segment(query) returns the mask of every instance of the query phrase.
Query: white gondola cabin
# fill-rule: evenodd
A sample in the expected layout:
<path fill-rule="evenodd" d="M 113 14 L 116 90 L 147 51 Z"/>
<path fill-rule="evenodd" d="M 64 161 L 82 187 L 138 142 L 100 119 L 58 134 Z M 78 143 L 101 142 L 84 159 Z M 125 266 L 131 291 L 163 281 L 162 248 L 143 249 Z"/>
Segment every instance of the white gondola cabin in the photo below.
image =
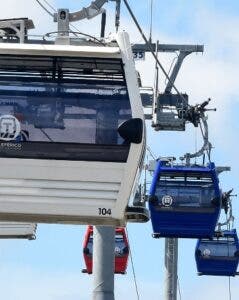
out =
<path fill-rule="evenodd" d="M 106 224 L 121 225 L 125 223 L 125 211 L 139 174 L 143 158 L 145 141 L 144 117 L 130 42 L 127 33 L 122 32 L 116 36 L 116 40 L 109 44 L 90 46 L 84 46 L 0 43 L 0 212 L 0 220 L 7 221 L 90 224 Z"/>
<path fill-rule="evenodd" d="M 0 239 L 24 239 L 33 240 L 36 238 L 36 234 L 37 224 L 32 223 L 8 222 L 0 222 Z"/>

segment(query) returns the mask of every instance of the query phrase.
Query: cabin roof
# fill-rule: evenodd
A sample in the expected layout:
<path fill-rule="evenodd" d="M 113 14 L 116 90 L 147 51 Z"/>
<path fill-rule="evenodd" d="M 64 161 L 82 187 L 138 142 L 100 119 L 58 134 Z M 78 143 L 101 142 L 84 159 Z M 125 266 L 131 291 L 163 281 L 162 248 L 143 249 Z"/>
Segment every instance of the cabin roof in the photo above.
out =
<path fill-rule="evenodd" d="M 0 55 L 23 55 L 57 56 L 80 57 L 86 57 L 109 58 L 121 58 L 120 51 L 119 47 L 99 46 L 88 46 L 56 45 L 34 44 L 5 43 L 0 43 Z"/>

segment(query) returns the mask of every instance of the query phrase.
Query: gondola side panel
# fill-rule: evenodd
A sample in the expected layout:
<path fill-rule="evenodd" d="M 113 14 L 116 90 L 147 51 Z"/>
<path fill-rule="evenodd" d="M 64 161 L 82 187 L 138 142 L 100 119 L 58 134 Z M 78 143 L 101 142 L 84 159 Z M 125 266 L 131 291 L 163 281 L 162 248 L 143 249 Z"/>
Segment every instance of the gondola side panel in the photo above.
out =
<path fill-rule="evenodd" d="M 132 196 L 134 195 L 140 175 L 144 157 L 145 153 L 146 142 L 145 123 L 143 108 L 141 99 L 139 89 L 135 66 L 133 58 L 133 54 L 128 34 L 125 32 L 120 32 L 117 36 L 117 41 L 119 45 L 121 51 L 124 68 L 127 87 L 131 105 L 132 113 L 132 117 L 141 119 L 143 122 L 143 131 L 142 140 L 140 144 L 131 143 L 127 163 L 124 174 L 124 179 L 121 184 L 121 190 L 119 194 L 119 199 L 121 199 L 117 203 L 116 211 L 124 211 L 125 207 L 129 200 L 128 194 Z"/>

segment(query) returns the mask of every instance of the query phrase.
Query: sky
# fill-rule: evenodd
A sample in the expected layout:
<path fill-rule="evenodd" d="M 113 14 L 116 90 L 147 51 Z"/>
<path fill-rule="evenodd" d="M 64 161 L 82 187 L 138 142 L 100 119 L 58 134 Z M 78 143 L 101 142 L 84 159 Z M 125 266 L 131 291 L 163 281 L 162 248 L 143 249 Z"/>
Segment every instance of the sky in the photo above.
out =
<path fill-rule="evenodd" d="M 218 166 L 231 166 L 231 171 L 220 176 L 222 190 L 234 189 L 235 194 L 239 193 L 238 187 L 239 171 L 238 165 L 239 97 L 238 81 L 239 77 L 239 57 L 238 53 L 239 43 L 239 2 L 235 0 L 154 0 L 153 13 L 153 39 L 162 43 L 205 44 L 205 54 L 192 54 L 186 58 L 176 82 L 177 88 L 189 95 L 190 104 L 199 103 L 210 97 L 212 101 L 210 107 L 217 107 L 217 112 L 209 112 L 210 140 L 214 147 L 212 157 Z M 77 299 L 84 300 L 91 299 L 92 287 L 92 276 L 80 273 L 84 265 L 82 254 L 82 245 L 86 226 L 38 225 L 36 241 L 0 240 L 0 281 L 2 300 L 73 300 Z M 151 236 L 152 231 L 150 222 L 146 224 L 129 224 L 128 229 L 133 260 L 141 300 L 156 300 L 163 299 L 164 287 L 164 239 L 154 240 Z M 229 300 L 228 285 L 228 278 L 206 277 L 197 277 L 194 259 L 195 240 L 179 240 L 179 278 L 182 300 L 213 300 Z M 195 150 L 195 144 L 200 145 L 201 141 L 199 132 L 188 124 L 186 132 L 154 132 L 149 123 L 147 125 L 148 144 L 156 156 L 181 156 L 186 152 Z M 32 0 L 9 0 L 1 4 L 0 19 L 28 16 L 34 20 L 36 28 L 32 33 L 43 34 L 56 30 L 56 26 L 48 15 Z M 129 263 L 127 275 L 115 275 L 115 299 L 137 299 L 133 278 L 132 267 Z M 128 0 L 147 35 L 149 31 L 150 17 L 150 0 Z M 148 54 L 145 61 L 136 63 L 136 67 L 140 72 L 144 86 L 153 86 L 154 72 L 154 62 Z M 143 42 L 125 9 L 122 8 L 121 30 L 129 31 L 132 43 Z M 89 4 L 90 0 L 48 0 L 56 9 L 65 7 L 73 11 Z M 74 24 L 83 32 L 98 34 L 100 18 L 93 20 Z M 113 2 L 106 5 L 108 11 L 107 34 L 113 31 Z M 168 71 L 175 55 L 160 54 L 159 59 Z M 238 299 L 239 289 L 236 277 L 231 282 L 232 300 Z M 238 227 L 239 216 L 237 198 L 234 202 L 235 227 Z M 165 82 L 164 77 L 160 75 L 160 89 L 164 90 Z M 146 158 L 151 159 L 147 153 Z M 150 181 L 150 176 L 146 179 Z"/>

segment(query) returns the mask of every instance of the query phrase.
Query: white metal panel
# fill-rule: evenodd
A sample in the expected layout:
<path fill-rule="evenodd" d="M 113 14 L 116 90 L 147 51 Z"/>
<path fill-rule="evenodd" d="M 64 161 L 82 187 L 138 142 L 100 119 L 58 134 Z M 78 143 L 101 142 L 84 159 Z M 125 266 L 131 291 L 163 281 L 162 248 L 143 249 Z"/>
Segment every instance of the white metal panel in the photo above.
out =
<path fill-rule="evenodd" d="M 76 182 L 57 181 L 53 180 L 49 181 L 45 180 L 33 180 L 27 179 L 29 180 L 19 179 L 0 179 L 0 187 L 26 187 L 43 188 L 50 189 L 48 188 L 61 189 L 83 190 L 85 190 L 92 189 L 92 185 L 93 186 L 95 190 L 102 191 L 118 191 L 120 186 L 120 183 L 116 183 L 106 182 L 102 183 L 94 182 Z"/>
<path fill-rule="evenodd" d="M 126 79 L 127 87 L 131 104 L 132 110 L 132 114 L 133 118 L 140 118 L 144 121 L 144 114 L 140 94 L 133 56 L 132 50 L 128 34 L 125 32 L 120 32 L 117 37 L 117 41 L 119 45 L 121 50 L 122 60 L 124 64 L 124 68 Z M 116 210 L 123 214 L 125 207 L 129 200 L 130 196 L 134 193 L 141 169 L 143 161 L 145 148 L 145 129 L 144 127 L 143 138 L 141 144 L 131 144 L 129 154 L 121 187 L 117 204 Z"/>
<path fill-rule="evenodd" d="M 13 219 L 19 221 L 23 219 L 16 214 L 24 215 L 28 221 L 47 222 L 53 222 L 53 215 L 57 216 L 57 222 L 68 222 L 73 217 L 75 223 L 81 223 L 81 216 L 92 218 L 104 218 L 105 216 L 99 216 L 99 208 L 112 209 L 112 214 L 111 218 L 119 219 L 118 214 L 115 210 L 115 208 L 124 174 L 125 164 L 121 163 L 89 162 L 70 161 L 21 159 L 12 159 L 0 158 L 1 167 L 0 172 L 0 219 L 11 219 L 10 214 L 14 215 Z M 95 223 L 91 219 L 90 223 Z"/>
<path fill-rule="evenodd" d="M 35 239 L 36 230 L 37 228 L 37 224 L 31 223 L 24 223 L 6 222 L 0 222 L 0 239 L 11 239 L 18 238 Z"/>
<path fill-rule="evenodd" d="M 6 158 L 0 158 L 0 178 L 2 179 L 6 178 L 21 179 L 55 180 L 56 181 L 60 180 L 72 182 L 72 181 L 95 182 L 110 182 L 117 182 L 121 183 L 125 166 L 125 163 L 98 162 L 78 161 L 49 160 Z"/>
<path fill-rule="evenodd" d="M 15 55 L 29 55 L 52 56 L 59 56 L 82 57 L 89 57 L 110 58 L 121 58 L 120 54 L 120 50 L 118 47 L 88 46 L 74 46 L 52 45 L 30 44 L 0 43 L 0 54 Z"/>

